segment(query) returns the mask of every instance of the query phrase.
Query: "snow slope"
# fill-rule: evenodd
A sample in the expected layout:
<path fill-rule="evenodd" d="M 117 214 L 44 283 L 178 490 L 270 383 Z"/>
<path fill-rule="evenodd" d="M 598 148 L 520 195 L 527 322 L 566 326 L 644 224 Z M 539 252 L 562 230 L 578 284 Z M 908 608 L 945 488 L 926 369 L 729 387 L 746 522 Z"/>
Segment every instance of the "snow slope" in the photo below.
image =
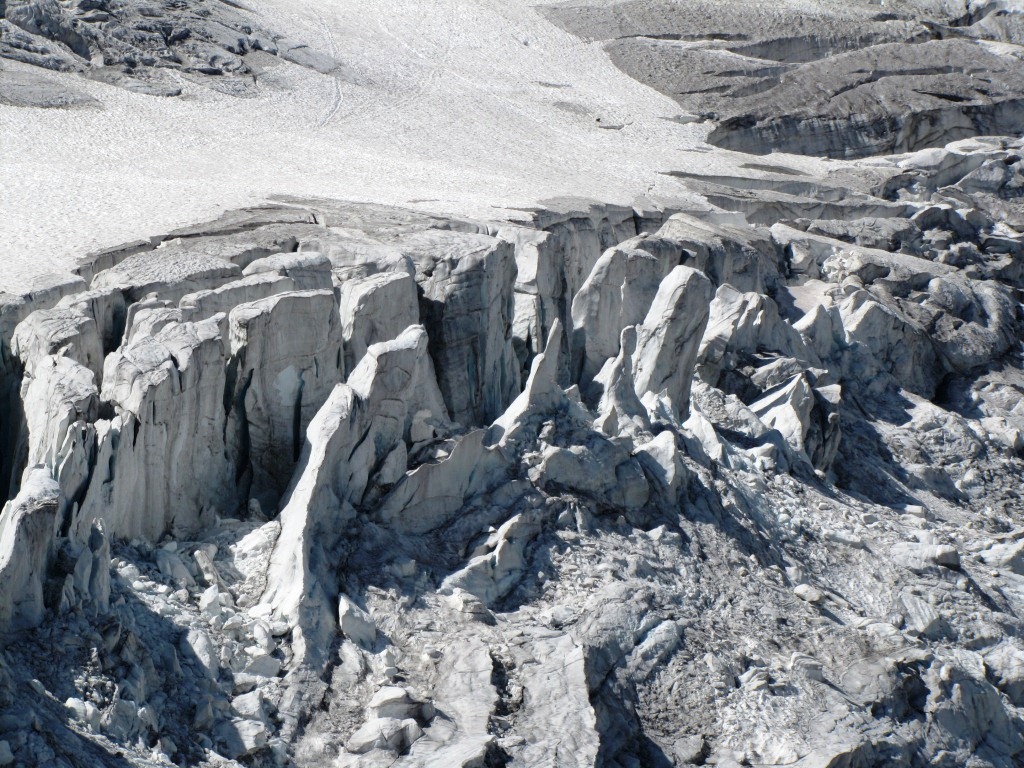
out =
<path fill-rule="evenodd" d="M 258 98 L 237 98 L 182 79 L 184 96 L 170 99 L 139 95 L 70 75 L 61 75 L 102 102 L 103 109 L 49 110 L 0 106 L 0 222 L 0 289 L 17 290 L 41 271 L 66 269 L 84 252 L 171 229 L 276 194 L 317 195 L 413 206 L 437 212 L 477 216 L 500 215 L 492 206 L 523 207 L 559 195 L 580 195 L 626 204 L 641 196 L 669 201 L 689 198 L 683 183 L 658 171 L 722 172 L 743 155 L 707 151 L 702 123 L 681 124 L 679 106 L 617 70 L 597 43 L 586 43 L 548 23 L 532 4 L 516 0 L 389 0 L 369 4 L 352 0 L 258 0 L 251 8 L 265 25 L 335 57 L 342 65 L 335 75 L 323 75 L 276 59 L 260 77 Z M 803 167 L 815 167 L 820 161 L 801 160 Z"/>

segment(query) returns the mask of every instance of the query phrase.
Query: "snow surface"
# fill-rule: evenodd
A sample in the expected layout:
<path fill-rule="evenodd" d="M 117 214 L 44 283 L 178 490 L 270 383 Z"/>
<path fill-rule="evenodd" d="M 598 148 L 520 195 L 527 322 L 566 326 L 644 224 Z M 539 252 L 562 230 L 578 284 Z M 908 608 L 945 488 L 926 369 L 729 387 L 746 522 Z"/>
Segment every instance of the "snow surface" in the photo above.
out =
<path fill-rule="evenodd" d="M 696 202 L 681 180 L 658 172 L 727 173 L 750 157 L 708 148 L 703 139 L 709 125 L 677 122 L 683 115 L 674 101 L 636 82 L 614 67 L 598 43 L 587 43 L 549 24 L 531 3 L 516 0 L 256 0 L 249 5 L 266 26 L 334 56 L 343 65 L 336 75 L 324 75 L 278 60 L 259 76 L 260 96 L 240 99 L 182 79 L 183 97 L 163 98 L 140 95 L 72 75 L 58 75 L 101 101 L 104 109 L 43 109 L 0 106 L 0 290 L 21 290 L 40 273 L 68 269 L 85 252 L 168 231 L 277 194 L 320 196 L 409 206 L 433 212 L 481 217 L 502 216 L 502 208 L 530 207 L 555 196 L 574 195 L 627 204 L 643 198 L 659 202 Z M 811 172 L 825 164 L 813 158 L 786 158 Z"/>

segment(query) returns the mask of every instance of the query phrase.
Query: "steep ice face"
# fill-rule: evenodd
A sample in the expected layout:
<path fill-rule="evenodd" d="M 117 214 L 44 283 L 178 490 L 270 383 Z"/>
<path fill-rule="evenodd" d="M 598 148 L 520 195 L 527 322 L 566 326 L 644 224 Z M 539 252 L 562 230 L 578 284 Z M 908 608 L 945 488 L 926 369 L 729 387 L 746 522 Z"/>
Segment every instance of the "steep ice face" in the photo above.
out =
<path fill-rule="evenodd" d="M 58 725 L 55 752 L 84 737 L 147 745 L 179 763 L 223 758 L 303 765 L 385 759 L 408 763 L 528 762 L 552 749 L 563 764 L 610 765 L 616 761 L 816 758 L 909 761 L 911 750 L 1010 757 L 1021 749 L 1013 697 L 1018 634 L 1006 604 L 984 602 L 980 589 L 1016 576 L 1013 488 L 1022 450 L 1021 370 L 1005 340 L 1019 335 L 1019 313 L 1004 306 L 1022 277 L 1012 266 L 1019 235 L 993 215 L 1016 204 L 1007 184 L 953 218 L 938 200 L 989 160 L 968 164 L 960 182 L 948 170 L 966 150 L 1017 167 L 1019 147 L 994 141 L 903 160 L 882 186 L 915 185 L 898 252 L 834 237 L 841 227 L 789 219 L 766 230 L 725 214 L 705 219 L 667 212 L 641 236 L 626 228 L 619 244 L 586 234 L 609 214 L 594 206 L 481 236 L 464 220 L 444 229 L 412 212 L 365 207 L 339 206 L 335 224 L 315 232 L 320 257 L 259 257 L 239 245 L 291 227 L 299 255 L 309 234 L 293 203 L 224 235 L 200 230 L 164 264 L 162 247 L 113 256 L 96 267 L 92 291 L 54 289 L 11 300 L 5 348 L 12 498 L 3 514 L 7 686 L 30 674 L 67 695 L 71 727 Z M 111 641 L 99 639 L 100 675 L 63 683 L 28 660 L 46 637 L 72 638 L 111 626 Z M 591 265 L 570 302 L 521 277 Z M 215 241 L 226 255 L 213 287 L 196 288 L 195 267 Z M 139 681 L 118 671 L 142 646 L 155 660 Z M 12 755 L 44 755 L 12 719 Z M 315 264 L 338 289 L 309 288 L 300 264 Z M 627 280 L 629 258 L 641 263 L 652 285 Z M 844 721 L 852 702 L 873 716 Z M 915 690 L 941 708 L 922 710 Z M 360 252 L 346 247 L 360 228 Z"/>

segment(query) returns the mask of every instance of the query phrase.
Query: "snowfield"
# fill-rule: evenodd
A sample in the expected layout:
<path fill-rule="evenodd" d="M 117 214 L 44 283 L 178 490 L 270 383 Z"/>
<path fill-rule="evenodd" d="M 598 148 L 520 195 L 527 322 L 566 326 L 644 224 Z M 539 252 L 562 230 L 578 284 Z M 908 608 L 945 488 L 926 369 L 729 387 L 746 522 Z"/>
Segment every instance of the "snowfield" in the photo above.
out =
<path fill-rule="evenodd" d="M 165 98 L 140 95 L 74 75 L 42 74 L 70 81 L 102 103 L 102 108 L 44 109 L 0 106 L 0 222 L 1 290 L 20 290 L 42 272 L 68 269 L 84 252 L 159 233 L 279 194 L 318 196 L 410 206 L 434 212 L 482 217 L 501 216 L 501 208 L 529 207 L 555 196 L 585 196 L 619 204 L 641 199 L 696 203 L 682 182 L 659 171 L 724 172 L 744 155 L 708 150 L 703 138 L 709 128 L 700 122 L 681 124 L 679 106 L 616 69 L 598 43 L 586 43 L 548 23 L 532 4 L 518 0 L 441 0 L 385 2 L 262 0 L 250 6 L 263 23 L 339 60 L 339 70 L 328 76 L 274 58 L 258 78 L 258 98 L 230 96 L 181 78 L 183 97 Z M 800 158 L 802 166 L 820 167 L 820 161 Z"/>

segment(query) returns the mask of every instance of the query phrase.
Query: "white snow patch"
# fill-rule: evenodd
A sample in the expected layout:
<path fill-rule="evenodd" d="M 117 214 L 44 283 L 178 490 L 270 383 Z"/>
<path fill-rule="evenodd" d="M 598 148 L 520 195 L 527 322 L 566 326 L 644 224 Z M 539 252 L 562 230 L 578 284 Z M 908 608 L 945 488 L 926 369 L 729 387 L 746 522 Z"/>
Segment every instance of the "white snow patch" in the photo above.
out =
<path fill-rule="evenodd" d="M 598 43 L 587 43 L 555 27 L 536 11 L 536 0 L 377 0 L 257 0 L 252 7 L 265 25 L 337 58 L 343 64 L 337 75 L 325 75 L 284 62 L 259 75 L 259 98 L 234 98 L 183 80 L 179 99 L 144 96 L 68 74 L 75 86 L 102 101 L 105 109 L 51 110 L 0 106 L 0 217 L 2 221 L 0 289 L 17 290 L 41 272 L 70 268 L 84 252 L 167 231 L 276 194 L 320 196 L 409 206 L 440 213 L 492 218 L 505 209 L 533 206 L 549 197 L 574 195 L 627 204 L 641 197 L 665 201 L 694 200 L 683 182 L 658 171 L 725 172 L 748 157 L 723 151 L 706 152 L 704 124 L 682 125 L 667 119 L 682 114 L 677 105 L 616 69 Z M 572 111 L 554 104 L 572 102 Z"/>

